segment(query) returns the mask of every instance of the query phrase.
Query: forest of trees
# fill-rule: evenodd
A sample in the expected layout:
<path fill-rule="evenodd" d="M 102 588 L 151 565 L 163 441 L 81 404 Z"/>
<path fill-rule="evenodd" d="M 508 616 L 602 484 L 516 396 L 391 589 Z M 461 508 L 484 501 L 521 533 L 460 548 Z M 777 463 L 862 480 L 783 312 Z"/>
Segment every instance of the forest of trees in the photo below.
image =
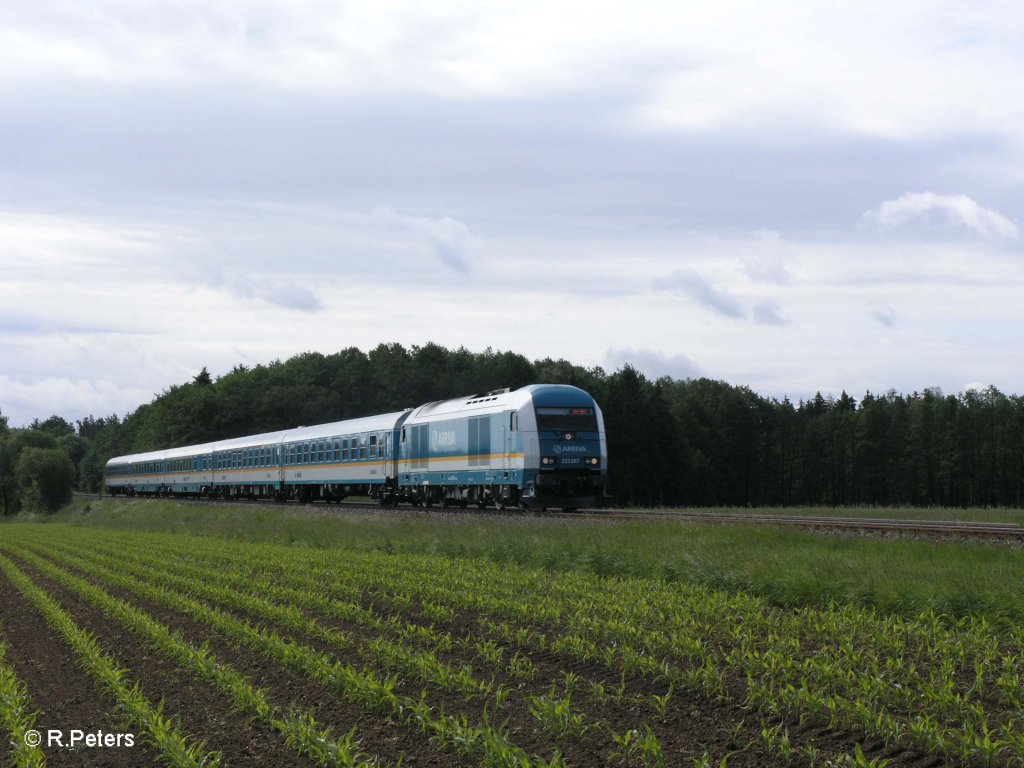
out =
<path fill-rule="evenodd" d="M 175 386 L 127 416 L 89 417 L 72 425 L 57 415 L 24 429 L 11 429 L 0 415 L 0 515 L 20 509 L 51 510 L 65 502 L 72 483 L 86 491 L 100 488 L 103 464 L 111 456 L 308 425 L 397 410 L 435 400 L 538 382 L 574 384 L 594 394 L 605 415 L 609 454 L 609 490 L 615 504 L 711 506 L 862 505 L 1023 506 L 1024 502 L 1024 398 L 990 389 L 949 395 L 930 389 L 910 394 L 865 394 L 859 401 L 842 392 L 838 399 L 819 395 L 799 403 L 762 397 L 747 388 L 709 379 L 647 379 L 629 366 L 613 373 L 552 359 L 533 361 L 512 352 L 449 350 L 433 344 L 407 349 L 398 344 L 383 344 L 366 353 L 354 347 L 329 355 L 310 353 L 248 369 L 242 365 L 214 380 L 205 369 L 190 382 Z"/>

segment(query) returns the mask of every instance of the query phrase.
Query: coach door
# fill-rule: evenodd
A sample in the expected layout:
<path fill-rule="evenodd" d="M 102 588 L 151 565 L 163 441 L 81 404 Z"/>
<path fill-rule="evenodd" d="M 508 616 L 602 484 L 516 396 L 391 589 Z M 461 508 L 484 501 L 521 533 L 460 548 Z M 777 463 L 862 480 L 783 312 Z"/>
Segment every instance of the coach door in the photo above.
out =
<path fill-rule="evenodd" d="M 275 456 L 278 468 L 278 474 L 279 488 L 283 490 L 286 479 L 286 448 L 284 442 L 284 436 L 275 448 Z"/>
<path fill-rule="evenodd" d="M 502 468 L 510 471 L 512 462 L 511 458 L 514 450 L 514 446 L 517 415 L 517 411 L 508 411 L 502 414 L 502 429 L 503 437 L 502 460 Z"/>

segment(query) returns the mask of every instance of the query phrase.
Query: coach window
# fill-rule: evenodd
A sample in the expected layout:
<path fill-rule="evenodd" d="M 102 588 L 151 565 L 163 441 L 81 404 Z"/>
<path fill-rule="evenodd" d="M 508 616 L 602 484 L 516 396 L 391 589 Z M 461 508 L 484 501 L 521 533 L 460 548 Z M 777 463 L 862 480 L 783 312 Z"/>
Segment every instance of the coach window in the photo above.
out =
<path fill-rule="evenodd" d="M 371 435 L 369 439 L 369 458 L 373 459 L 377 458 L 377 435 Z"/>
<path fill-rule="evenodd" d="M 342 446 L 341 461 L 348 461 L 348 439 L 343 437 L 342 442 Z"/>
<path fill-rule="evenodd" d="M 321 440 L 319 442 L 318 459 L 319 463 L 324 463 L 326 459 L 325 452 L 325 441 Z"/>
<path fill-rule="evenodd" d="M 365 460 L 367 457 L 367 439 L 366 435 L 361 435 L 359 441 L 360 439 L 360 447 L 359 458 Z"/>

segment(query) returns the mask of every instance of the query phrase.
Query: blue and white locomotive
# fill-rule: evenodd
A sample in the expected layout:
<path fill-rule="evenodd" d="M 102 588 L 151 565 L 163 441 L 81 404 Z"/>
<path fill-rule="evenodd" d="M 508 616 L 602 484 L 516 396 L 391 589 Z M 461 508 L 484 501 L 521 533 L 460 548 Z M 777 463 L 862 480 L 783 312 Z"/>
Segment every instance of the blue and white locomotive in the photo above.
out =
<path fill-rule="evenodd" d="M 338 501 L 348 496 L 369 496 L 384 504 L 405 502 L 427 506 L 513 506 L 575 508 L 597 505 L 603 500 L 607 468 L 607 453 L 602 412 L 590 394 L 570 385 L 537 385 L 430 403 L 394 413 L 114 458 L 106 464 L 106 487 L 111 494 L 170 496 L 174 495 Z"/>

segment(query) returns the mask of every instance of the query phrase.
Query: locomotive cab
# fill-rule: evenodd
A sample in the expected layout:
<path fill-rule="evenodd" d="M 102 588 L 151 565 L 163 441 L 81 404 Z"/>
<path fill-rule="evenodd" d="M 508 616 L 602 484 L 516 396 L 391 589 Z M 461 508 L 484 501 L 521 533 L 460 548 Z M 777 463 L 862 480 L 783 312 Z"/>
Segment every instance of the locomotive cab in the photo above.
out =
<path fill-rule="evenodd" d="M 575 387 L 562 385 L 542 385 L 533 387 L 529 417 L 520 422 L 533 421 L 528 436 L 527 465 L 535 469 L 527 476 L 521 503 L 531 507 L 571 509 L 598 505 L 603 501 L 605 493 L 606 451 L 603 418 L 600 408 L 589 394 Z"/>

